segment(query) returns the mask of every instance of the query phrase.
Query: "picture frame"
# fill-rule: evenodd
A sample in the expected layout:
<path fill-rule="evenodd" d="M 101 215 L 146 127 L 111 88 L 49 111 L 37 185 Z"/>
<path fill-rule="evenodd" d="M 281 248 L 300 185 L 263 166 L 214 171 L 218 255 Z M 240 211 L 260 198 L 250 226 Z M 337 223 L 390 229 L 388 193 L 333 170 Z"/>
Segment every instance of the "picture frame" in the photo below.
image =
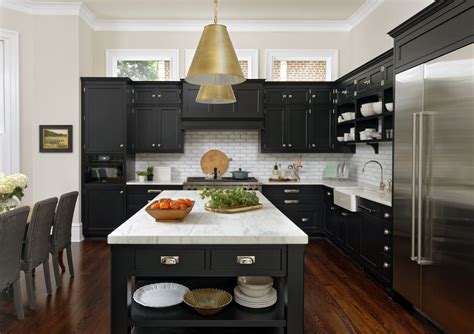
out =
<path fill-rule="evenodd" d="M 40 145 L 40 153 L 69 153 L 73 152 L 72 147 L 73 125 L 39 125 Z"/>

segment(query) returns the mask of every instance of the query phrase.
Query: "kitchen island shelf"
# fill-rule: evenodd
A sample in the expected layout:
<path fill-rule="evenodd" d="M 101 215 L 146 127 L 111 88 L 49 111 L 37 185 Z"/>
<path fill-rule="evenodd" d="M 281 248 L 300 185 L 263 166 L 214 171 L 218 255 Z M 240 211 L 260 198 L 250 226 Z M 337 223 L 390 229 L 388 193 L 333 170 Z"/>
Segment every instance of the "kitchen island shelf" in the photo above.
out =
<path fill-rule="evenodd" d="M 219 313 L 212 316 L 203 316 L 198 314 L 190 307 L 183 303 L 175 306 L 162 308 L 151 308 L 140 305 L 133 300 L 131 306 L 129 325 L 141 327 L 173 327 L 177 326 L 182 327 L 286 327 L 285 312 L 285 305 L 282 283 L 280 279 L 275 278 L 274 287 L 277 291 L 278 295 L 278 300 L 276 304 L 270 307 L 261 309 L 253 309 L 244 307 L 237 304 L 234 300 Z M 236 285 L 236 277 L 192 277 L 187 278 L 179 277 L 148 281 L 138 281 L 137 288 L 149 284 L 160 282 L 172 282 L 184 285 L 190 289 L 213 287 L 225 290 L 233 295 L 233 290 Z"/>

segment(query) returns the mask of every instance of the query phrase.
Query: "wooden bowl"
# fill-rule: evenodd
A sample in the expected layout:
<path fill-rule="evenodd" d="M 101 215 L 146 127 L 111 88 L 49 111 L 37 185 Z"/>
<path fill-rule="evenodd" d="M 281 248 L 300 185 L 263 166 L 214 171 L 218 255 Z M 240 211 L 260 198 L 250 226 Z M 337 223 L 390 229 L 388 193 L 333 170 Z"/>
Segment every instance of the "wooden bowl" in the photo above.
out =
<path fill-rule="evenodd" d="M 184 303 L 191 307 L 198 313 L 205 316 L 208 316 L 216 314 L 229 304 L 230 304 L 233 298 L 231 294 L 226 291 L 219 289 L 207 288 L 205 289 L 198 289 L 192 290 L 186 293 L 183 298 Z"/>
<path fill-rule="evenodd" d="M 155 219 L 156 222 L 182 222 L 185 217 L 191 212 L 194 206 L 195 202 L 196 201 L 192 201 L 192 205 L 185 209 L 151 209 L 150 206 L 158 201 L 154 201 L 148 205 L 145 209 L 146 212 Z"/>

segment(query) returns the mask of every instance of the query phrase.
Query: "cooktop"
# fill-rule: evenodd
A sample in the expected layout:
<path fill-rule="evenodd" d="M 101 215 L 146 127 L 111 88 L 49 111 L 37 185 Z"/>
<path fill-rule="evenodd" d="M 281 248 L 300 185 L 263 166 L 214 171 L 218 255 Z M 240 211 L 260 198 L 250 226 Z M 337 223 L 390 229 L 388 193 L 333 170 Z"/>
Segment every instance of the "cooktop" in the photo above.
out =
<path fill-rule="evenodd" d="M 222 177 L 215 179 L 211 179 L 203 177 L 188 177 L 186 182 L 198 182 L 202 183 L 217 182 L 234 182 L 238 183 L 239 182 L 258 182 L 258 180 L 254 177 L 250 177 L 246 179 L 235 179 L 231 177 Z"/>

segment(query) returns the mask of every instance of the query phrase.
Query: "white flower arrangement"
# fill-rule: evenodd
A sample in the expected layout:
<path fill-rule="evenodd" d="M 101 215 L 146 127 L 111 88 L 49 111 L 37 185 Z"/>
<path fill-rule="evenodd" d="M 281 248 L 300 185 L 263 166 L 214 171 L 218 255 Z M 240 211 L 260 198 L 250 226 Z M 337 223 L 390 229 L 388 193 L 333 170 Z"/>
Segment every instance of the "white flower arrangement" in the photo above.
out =
<path fill-rule="evenodd" d="M 15 197 L 16 199 L 21 200 L 24 195 L 23 190 L 27 187 L 28 179 L 25 175 L 19 173 L 13 174 L 8 176 L 1 172 L 0 173 L 0 201 L 7 201 L 7 200 Z"/>

